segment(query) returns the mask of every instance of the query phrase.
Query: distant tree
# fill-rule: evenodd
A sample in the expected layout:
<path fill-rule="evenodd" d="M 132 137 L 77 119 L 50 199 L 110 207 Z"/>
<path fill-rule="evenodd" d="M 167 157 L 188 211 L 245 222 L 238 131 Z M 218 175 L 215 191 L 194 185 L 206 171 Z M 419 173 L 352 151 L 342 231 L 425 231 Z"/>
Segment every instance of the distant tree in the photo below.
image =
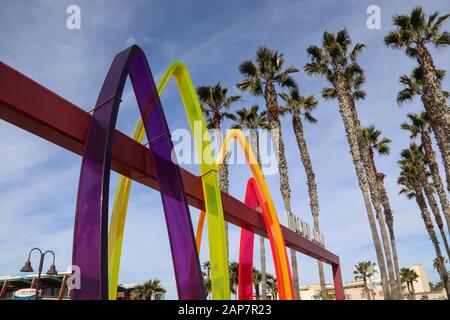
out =
<path fill-rule="evenodd" d="M 133 299 L 140 300 L 152 300 L 154 296 L 154 294 L 159 293 L 165 293 L 166 289 L 165 288 L 161 286 L 161 281 L 158 279 L 151 279 L 148 281 L 144 282 L 144 283 L 137 286 L 135 288 L 132 292 L 132 295 Z"/>

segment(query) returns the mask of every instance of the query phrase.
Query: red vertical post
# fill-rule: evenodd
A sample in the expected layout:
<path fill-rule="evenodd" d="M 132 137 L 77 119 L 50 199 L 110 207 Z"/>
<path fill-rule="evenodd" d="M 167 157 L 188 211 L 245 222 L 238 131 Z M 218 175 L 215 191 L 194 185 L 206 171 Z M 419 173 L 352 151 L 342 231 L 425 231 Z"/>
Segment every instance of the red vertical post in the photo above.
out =
<path fill-rule="evenodd" d="M 335 292 L 336 300 L 345 300 L 342 278 L 340 266 L 339 264 L 333 264 L 332 267 L 333 271 L 333 275 Z"/>

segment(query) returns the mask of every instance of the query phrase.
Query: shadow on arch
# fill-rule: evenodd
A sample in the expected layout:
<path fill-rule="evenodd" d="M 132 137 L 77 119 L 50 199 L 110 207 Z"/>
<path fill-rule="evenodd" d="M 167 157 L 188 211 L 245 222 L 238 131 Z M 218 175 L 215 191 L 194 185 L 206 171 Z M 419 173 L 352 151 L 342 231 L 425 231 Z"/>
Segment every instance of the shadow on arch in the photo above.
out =
<path fill-rule="evenodd" d="M 71 298 L 77 300 L 108 300 L 108 202 L 112 148 L 117 117 L 124 86 L 128 76 L 130 77 L 151 151 L 155 160 L 155 167 L 167 225 L 179 299 L 205 299 L 203 282 L 186 195 L 184 189 L 179 166 L 171 160 L 173 147 L 164 113 L 146 56 L 138 46 L 132 46 L 116 56 L 108 72 L 97 101 L 87 135 L 81 167 L 75 221 L 72 264 L 80 268 L 81 288 L 71 290 Z"/>
<path fill-rule="evenodd" d="M 253 176 L 248 182 L 245 200 L 245 204 L 254 209 L 260 206 L 262 210 L 263 217 L 270 243 L 276 274 L 280 299 L 285 300 L 290 300 L 294 299 L 294 295 L 292 279 L 284 240 L 273 201 L 261 170 L 242 131 L 237 129 L 231 129 L 227 135 L 219 152 L 216 162 L 216 167 L 218 171 L 230 146 L 231 142 L 236 141 L 244 153 L 245 159 L 249 166 Z M 239 262 L 239 270 L 238 289 L 239 299 L 252 300 L 253 239 L 255 234 L 250 230 L 241 229 L 241 236 Z M 196 239 L 198 251 L 200 251 L 200 245 L 201 241 L 204 217 L 200 216 L 196 234 Z"/>

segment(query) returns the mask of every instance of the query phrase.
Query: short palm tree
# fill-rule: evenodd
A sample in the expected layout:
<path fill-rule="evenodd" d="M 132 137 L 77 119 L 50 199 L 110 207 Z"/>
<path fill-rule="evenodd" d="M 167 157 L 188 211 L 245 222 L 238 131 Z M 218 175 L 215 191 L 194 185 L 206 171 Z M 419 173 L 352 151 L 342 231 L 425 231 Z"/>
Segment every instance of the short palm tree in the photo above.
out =
<path fill-rule="evenodd" d="M 423 76 L 425 89 L 422 99 L 439 147 L 441 151 L 449 148 L 450 140 L 450 116 L 443 91 L 433 59 L 428 47 L 431 45 L 435 47 L 444 47 L 450 44 L 450 33 L 446 31 L 441 31 L 442 25 L 450 16 L 450 13 L 442 16 L 437 11 L 432 14 L 427 16 L 421 7 L 417 6 L 408 14 L 398 14 L 393 17 L 392 21 L 395 29 L 387 34 L 384 40 L 387 46 L 396 49 L 404 49 L 407 55 L 417 61 L 423 72 Z"/>
<path fill-rule="evenodd" d="M 399 193 L 404 195 L 409 199 L 415 199 L 420 210 L 422 218 L 429 236 L 432 242 L 440 268 L 439 269 L 439 274 L 445 286 L 448 298 L 450 298 L 450 284 L 448 275 L 445 268 L 444 260 L 434 228 L 426 202 L 422 186 L 418 177 L 420 169 L 419 170 L 421 160 L 417 153 L 408 148 L 401 151 L 401 160 L 398 162 L 401 169 L 401 172 L 397 182 L 402 188 Z"/>
<path fill-rule="evenodd" d="M 322 95 L 324 99 L 337 99 L 353 161 L 360 188 L 363 196 L 378 262 L 385 299 L 391 299 L 390 289 L 386 271 L 386 264 L 382 246 L 378 232 L 372 207 L 369 186 L 373 186 L 372 191 L 376 191 L 376 176 L 371 167 L 364 165 L 370 161 L 369 149 L 363 142 L 362 131 L 355 107 L 355 100 L 365 98 L 365 93 L 360 89 L 365 79 L 364 72 L 357 62 L 357 57 L 365 45 L 357 44 L 352 47 L 349 33 L 345 29 L 335 33 L 324 32 L 322 40 L 322 47 L 312 45 L 306 49 L 311 61 L 305 65 L 305 72 L 309 75 L 315 75 L 324 76 L 333 87 L 322 89 Z M 378 221 L 383 221 L 380 200 L 376 193 L 372 192 L 373 199 L 376 205 Z M 386 253 L 389 249 L 388 237 L 385 228 L 380 228 Z M 393 265 L 388 263 L 390 279 L 395 279 Z M 391 282 L 391 287 L 395 290 L 396 284 Z M 386 254 L 388 261 L 390 255 Z"/>
<path fill-rule="evenodd" d="M 285 93 L 279 94 L 285 104 L 284 109 L 292 115 L 292 121 L 294 132 L 300 152 L 301 158 L 306 175 L 310 203 L 311 213 L 313 217 L 314 227 L 317 232 L 320 232 L 319 217 L 319 203 L 316 180 L 304 133 L 302 117 L 308 122 L 312 124 L 317 124 L 317 119 L 313 117 L 312 112 L 316 107 L 318 103 L 315 97 L 312 95 L 304 97 L 300 94 L 297 88 L 291 90 L 289 94 Z M 322 262 L 318 260 L 318 265 L 322 299 L 326 300 L 327 296 L 323 266 Z"/>
<path fill-rule="evenodd" d="M 402 268 L 401 271 L 401 281 L 402 283 L 406 283 L 408 292 L 410 297 L 414 299 L 415 290 L 414 287 L 414 282 L 416 282 L 419 277 L 419 275 L 412 269 L 406 268 Z"/>
<path fill-rule="evenodd" d="M 426 97 L 427 89 L 425 82 L 423 69 L 419 67 L 413 70 L 413 72 L 409 75 L 402 75 L 399 80 L 404 87 L 397 95 L 397 103 L 400 105 L 406 101 L 412 101 L 415 96 L 420 96 L 426 111 L 423 115 L 427 123 L 427 131 L 429 132 L 433 131 L 438 143 L 438 147 L 442 157 L 444 168 L 446 174 L 447 188 L 450 193 L 450 148 L 445 146 L 447 145 L 442 142 L 447 135 L 441 130 L 440 126 L 432 126 L 429 114 L 429 110 L 433 108 L 430 104 L 433 102 Z M 445 75 L 445 71 L 438 69 L 436 72 L 437 80 L 441 82 Z M 448 97 L 450 93 L 443 91 L 444 96 Z M 431 141 L 430 135 L 428 133 L 427 138 Z"/>
<path fill-rule="evenodd" d="M 292 212 L 291 203 L 291 190 L 289 181 L 287 160 L 285 154 L 285 146 L 282 136 L 280 116 L 280 109 L 278 103 L 277 88 L 286 88 L 290 89 L 298 87 L 291 75 L 299 71 L 297 68 L 292 67 L 284 68 L 284 55 L 276 51 L 269 50 L 268 48 L 262 47 L 257 50 L 255 62 L 248 60 L 244 61 L 239 67 L 239 71 L 244 78 L 241 82 L 237 84 L 237 88 L 244 92 L 248 92 L 255 96 L 263 96 L 265 101 L 267 113 L 268 124 L 271 131 L 271 135 L 275 153 L 278 163 L 278 167 L 280 175 L 280 189 L 286 212 Z M 299 296 L 298 272 L 296 255 L 291 255 L 294 287 L 295 294 L 298 299 Z"/>
<path fill-rule="evenodd" d="M 393 223 L 394 223 L 393 213 L 391 208 L 389 198 L 384 183 L 384 174 L 377 171 L 375 157 L 375 152 L 382 157 L 390 154 L 390 146 L 391 140 L 385 137 L 381 138 L 381 131 L 376 129 L 373 125 L 363 128 L 363 134 L 365 141 L 369 148 L 371 164 L 377 177 L 379 192 L 381 197 L 381 201 L 383 205 L 385 222 L 388 228 L 392 248 L 392 252 L 395 270 L 396 281 L 399 292 L 401 292 L 400 273 L 395 235 Z"/>
<path fill-rule="evenodd" d="M 229 112 L 231 106 L 240 99 L 240 96 L 228 96 L 228 89 L 223 87 L 219 81 L 215 86 L 199 86 L 196 90 L 207 124 L 208 129 L 214 129 L 218 150 L 221 148 L 223 139 L 222 136 L 221 126 L 224 119 L 236 120 L 234 114 Z M 227 158 L 226 156 L 224 162 L 222 165 L 219 172 L 221 191 L 228 193 L 229 184 Z M 227 241 L 227 250 L 228 248 L 228 222 L 225 222 L 226 235 Z"/>
<path fill-rule="evenodd" d="M 430 170 L 433 182 L 433 185 L 438 195 L 444 215 L 446 219 L 448 229 L 450 232 L 450 206 L 439 171 L 440 171 L 436 158 L 430 134 L 431 129 L 428 115 L 424 112 L 417 114 L 408 114 L 409 122 L 402 123 L 401 128 L 408 131 L 413 139 L 420 136 L 422 146 L 425 153 L 425 159 Z"/>
<path fill-rule="evenodd" d="M 251 148 L 256 157 L 257 163 L 261 167 L 260 151 L 259 144 L 259 129 L 268 129 L 268 125 L 266 111 L 259 112 L 259 106 L 255 103 L 250 109 L 245 108 L 245 107 L 236 111 L 236 121 L 232 128 L 243 129 L 249 130 L 250 138 L 250 142 Z M 265 284 L 266 282 L 266 265 L 265 242 L 265 238 L 260 235 L 260 257 L 262 280 L 262 286 L 261 291 L 262 299 L 265 300 L 267 299 L 267 292 Z"/>
<path fill-rule="evenodd" d="M 355 271 L 354 269 L 353 273 L 355 276 L 355 280 L 363 280 L 364 290 L 366 294 L 367 300 L 372 300 L 372 296 L 371 291 L 368 286 L 368 279 L 372 277 L 376 272 L 375 268 L 376 264 L 370 261 L 363 261 L 355 265 Z"/>
<path fill-rule="evenodd" d="M 152 300 L 155 294 L 158 293 L 165 293 L 166 289 L 165 288 L 161 286 L 161 281 L 158 279 L 151 279 L 148 281 L 144 282 L 144 283 L 137 286 L 135 288 L 132 293 L 134 299 L 139 300 Z"/>

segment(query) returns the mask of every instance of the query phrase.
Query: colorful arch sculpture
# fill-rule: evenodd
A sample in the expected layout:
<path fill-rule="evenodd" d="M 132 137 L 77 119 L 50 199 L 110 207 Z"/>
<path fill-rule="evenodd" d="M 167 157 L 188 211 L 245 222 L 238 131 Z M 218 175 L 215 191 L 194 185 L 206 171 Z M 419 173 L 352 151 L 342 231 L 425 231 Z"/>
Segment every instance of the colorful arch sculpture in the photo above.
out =
<path fill-rule="evenodd" d="M 164 74 L 158 85 L 158 93 L 161 94 L 171 77 L 175 78 L 185 109 L 192 132 L 198 132 L 202 134 L 193 134 L 196 153 L 200 160 L 200 168 L 207 215 L 211 268 L 212 298 L 223 300 L 230 299 L 228 261 L 222 204 L 218 176 L 215 167 L 212 145 L 209 137 L 200 105 L 187 68 L 180 62 L 174 62 Z M 111 219 L 109 235 L 109 299 L 116 299 L 116 290 L 118 279 L 123 235 L 129 196 L 132 180 L 122 176 L 119 179 Z M 143 121 L 139 119 L 135 127 L 132 138 L 139 142 L 142 142 L 144 131 Z M 211 158 L 205 160 L 205 155 Z"/>
<path fill-rule="evenodd" d="M 179 166 L 171 160 L 173 146 L 163 110 L 145 54 L 138 46 L 132 46 L 115 57 L 102 87 L 88 132 L 81 168 L 76 211 L 73 250 L 73 264 L 80 267 L 81 288 L 71 290 L 71 299 L 108 299 L 108 201 L 112 145 L 120 100 L 128 74 L 136 96 L 146 133 L 155 161 L 155 169 L 157 174 L 166 219 L 179 298 L 184 299 L 204 299 L 204 288 L 188 205 L 183 185 Z"/>
<path fill-rule="evenodd" d="M 284 240 L 273 201 L 261 170 L 251 149 L 242 131 L 235 129 L 231 129 L 227 135 L 219 152 L 216 162 L 216 168 L 219 170 L 229 146 L 232 141 L 237 141 L 244 153 L 245 158 L 251 170 L 253 177 L 250 181 L 247 189 L 246 198 L 246 204 L 256 210 L 257 200 L 260 204 L 270 243 L 276 271 L 276 275 L 279 289 L 280 299 L 286 300 L 290 300 L 294 298 L 294 293 L 289 264 Z M 239 272 L 241 272 L 241 263 L 244 267 L 244 273 L 239 278 L 239 294 L 240 298 L 242 289 L 244 299 L 251 299 L 251 288 L 247 287 L 252 280 L 252 268 L 248 269 L 248 265 L 252 265 L 253 253 L 253 232 L 242 229 L 241 234 L 240 256 L 239 263 Z M 203 227 L 202 224 L 203 219 L 200 216 L 196 234 L 196 240 L 199 252 Z"/>

